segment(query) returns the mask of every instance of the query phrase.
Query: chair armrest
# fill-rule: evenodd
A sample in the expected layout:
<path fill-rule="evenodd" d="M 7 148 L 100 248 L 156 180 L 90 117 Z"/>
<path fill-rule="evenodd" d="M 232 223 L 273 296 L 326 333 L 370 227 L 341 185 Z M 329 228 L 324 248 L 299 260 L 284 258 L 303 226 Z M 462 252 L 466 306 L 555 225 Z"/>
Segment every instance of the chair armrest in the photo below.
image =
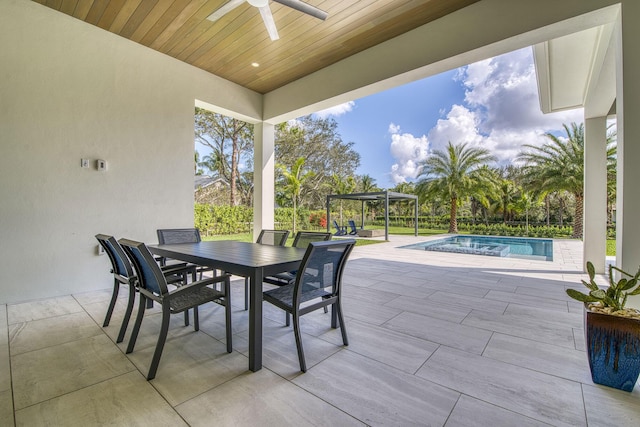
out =
<path fill-rule="evenodd" d="M 185 263 L 184 264 L 172 265 L 161 267 L 161 269 L 164 275 L 175 274 L 186 272 L 191 273 L 195 273 L 196 267 L 195 265 L 189 265 Z"/>
<path fill-rule="evenodd" d="M 230 288 L 230 276 L 231 275 L 227 274 L 222 275 L 194 282 L 188 284 L 171 291 L 168 295 L 171 296 L 182 293 L 186 292 L 190 292 L 193 288 L 197 288 L 221 282 L 224 282 L 225 290 L 225 296 L 228 296 L 228 291 Z"/>

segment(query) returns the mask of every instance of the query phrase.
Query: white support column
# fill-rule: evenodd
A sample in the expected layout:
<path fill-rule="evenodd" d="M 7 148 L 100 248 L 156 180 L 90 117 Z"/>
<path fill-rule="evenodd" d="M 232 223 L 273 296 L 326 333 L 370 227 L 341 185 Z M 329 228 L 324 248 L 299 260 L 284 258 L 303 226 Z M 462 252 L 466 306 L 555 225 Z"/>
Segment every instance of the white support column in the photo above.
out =
<path fill-rule="evenodd" d="M 275 186 L 275 155 L 274 151 L 275 131 L 274 125 L 262 122 L 254 125 L 254 217 L 253 240 L 257 239 L 257 234 L 263 229 L 270 229 L 274 228 Z"/>
<path fill-rule="evenodd" d="M 584 164 L 584 205 L 583 266 L 586 266 L 586 261 L 591 261 L 597 273 L 605 273 L 606 249 L 606 229 L 607 217 L 606 213 L 607 181 L 606 137 L 606 117 L 585 119 Z"/>
<path fill-rule="evenodd" d="M 640 76 L 640 51 L 636 43 L 640 38 L 640 27 L 637 22 L 640 12 L 640 1 L 623 1 L 621 21 L 617 27 L 616 74 L 617 153 L 618 157 L 617 176 L 617 194 L 616 265 L 633 274 L 637 271 L 640 261 L 640 191 L 638 187 L 640 183 L 640 109 L 640 82 L 637 77 Z M 640 308 L 640 296 L 630 297 L 628 303 L 630 307 Z"/>

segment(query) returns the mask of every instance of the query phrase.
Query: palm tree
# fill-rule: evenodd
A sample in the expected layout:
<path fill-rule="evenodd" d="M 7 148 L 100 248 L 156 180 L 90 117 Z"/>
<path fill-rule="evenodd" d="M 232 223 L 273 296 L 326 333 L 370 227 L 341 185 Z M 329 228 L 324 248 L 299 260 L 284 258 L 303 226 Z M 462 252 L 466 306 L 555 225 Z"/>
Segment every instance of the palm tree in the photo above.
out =
<path fill-rule="evenodd" d="M 293 209 L 293 233 L 296 234 L 296 225 L 297 207 L 303 187 L 306 181 L 316 175 L 313 171 L 310 171 L 303 173 L 303 167 L 305 160 L 302 156 L 296 160 L 290 171 L 281 165 L 278 166 L 284 178 L 283 191 L 291 197 Z"/>
<path fill-rule="evenodd" d="M 575 208 L 573 230 L 573 238 L 581 239 L 583 234 L 584 168 L 584 124 L 571 123 L 571 126 L 562 125 L 568 137 L 560 138 L 550 133 L 544 134 L 550 141 L 541 146 L 525 145 L 527 151 L 522 152 L 518 157 L 526 162 L 525 172 L 528 177 L 528 181 L 540 189 L 547 191 L 567 191 L 575 197 Z M 615 159 L 615 147 L 612 143 L 613 134 L 608 134 L 607 139 L 607 157 L 610 165 Z"/>
<path fill-rule="evenodd" d="M 481 166 L 495 159 L 487 149 L 468 147 L 466 143 L 454 145 L 449 142 L 445 151 L 436 150 L 423 164 L 420 176 L 424 176 L 421 185 L 429 195 L 441 194 L 450 201 L 450 216 L 449 233 L 457 233 L 457 206 L 466 196 L 470 195 L 478 183 L 489 179 Z"/>
<path fill-rule="evenodd" d="M 332 174 L 333 189 L 333 193 L 340 195 L 345 194 L 349 194 L 353 192 L 357 186 L 355 178 L 351 176 L 343 178 L 337 174 Z M 343 201 L 344 200 L 340 199 L 340 223 L 342 226 L 343 220 Z"/>

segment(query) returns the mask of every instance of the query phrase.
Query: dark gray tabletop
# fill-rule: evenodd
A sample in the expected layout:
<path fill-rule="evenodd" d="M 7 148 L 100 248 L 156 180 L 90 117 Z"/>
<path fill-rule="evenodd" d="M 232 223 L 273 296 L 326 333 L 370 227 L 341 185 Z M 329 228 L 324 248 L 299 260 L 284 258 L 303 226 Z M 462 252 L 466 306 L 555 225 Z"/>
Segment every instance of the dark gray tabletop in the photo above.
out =
<path fill-rule="evenodd" d="M 149 249 L 153 254 L 215 268 L 233 274 L 250 278 L 249 343 L 249 370 L 258 372 L 262 367 L 262 277 L 297 269 L 306 251 L 305 249 L 275 246 L 253 243 L 233 241 L 206 241 L 197 243 L 149 245 Z"/>

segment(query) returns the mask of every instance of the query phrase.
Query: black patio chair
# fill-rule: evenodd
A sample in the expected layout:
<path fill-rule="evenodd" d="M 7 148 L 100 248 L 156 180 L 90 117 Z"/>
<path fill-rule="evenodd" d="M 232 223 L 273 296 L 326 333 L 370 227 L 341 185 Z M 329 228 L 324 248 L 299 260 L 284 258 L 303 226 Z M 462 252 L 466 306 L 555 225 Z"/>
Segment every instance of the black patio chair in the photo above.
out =
<path fill-rule="evenodd" d="M 157 229 L 158 244 L 169 244 L 192 243 L 197 243 L 201 241 L 201 237 L 198 228 L 180 228 L 178 229 Z M 213 271 L 213 275 L 215 276 L 215 272 L 213 268 L 204 266 L 197 266 L 197 271 L 200 277 L 200 280 L 202 280 L 204 272 Z M 161 265 L 166 265 L 167 259 L 162 257 L 157 258 Z"/>
<path fill-rule="evenodd" d="M 227 274 L 190 283 L 171 291 L 168 290 L 167 283 L 161 269 L 144 243 L 121 238 L 119 242 L 129 257 L 137 273 L 139 280 L 140 303 L 134 326 L 126 352 L 127 354 L 133 352 L 144 314 L 147 300 L 155 301 L 162 306 L 162 320 L 160 332 L 147 377 L 148 381 L 155 377 L 168 332 L 170 315 L 187 311 L 193 309 L 195 331 L 199 330 L 198 306 L 210 302 L 215 302 L 225 307 L 226 327 L 226 349 L 228 353 L 232 353 L 231 309 L 230 298 L 230 280 Z M 207 286 L 218 283 L 222 283 L 223 290 L 219 291 Z"/>
<path fill-rule="evenodd" d="M 129 286 L 129 294 L 125 314 L 116 340 L 117 344 L 123 341 L 133 308 L 135 297 L 137 277 L 134 273 L 130 262 L 122 248 L 113 236 L 101 234 L 96 234 L 96 238 L 107 254 L 111 262 L 112 266 L 111 272 L 114 276 L 114 287 L 108 309 L 103 323 L 103 327 L 107 327 L 110 322 L 120 289 L 120 284 L 124 284 Z M 184 264 L 161 267 L 162 271 L 168 283 L 175 286 L 179 286 L 187 283 L 189 273 L 195 279 L 195 267 Z M 185 312 L 185 326 L 189 326 L 189 320 L 188 313 Z"/>
<path fill-rule="evenodd" d="M 296 233 L 292 246 L 292 247 L 303 248 L 307 248 L 310 242 L 325 241 L 331 240 L 333 234 L 325 232 L 315 232 L 301 231 Z M 295 277 L 297 270 L 280 273 L 266 277 L 262 280 L 266 283 L 282 286 L 295 282 Z"/>
<path fill-rule="evenodd" d="M 284 246 L 288 238 L 290 232 L 287 230 L 274 230 L 262 229 L 255 243 L 277 246 Z M 248 310 L 249 306 L 249 278 L 245 276 L 245 281 L 244 285 L 245 289 L 245 310 Z"/>
<path fill-rule="evenodd" d="M 321 308 L 332 305 L 331 327 L 336 328 L 340 326 L 344 346 L 348 345 L 348 341 L 341 306 L 341 284 L 343 271 L 347 260 L 356 242 L 352 239 L 345 240 L 313 242 L 309 244 L 294 283 L 263 292 L 263 300 L 280 308 L 292 316 L 300 368 L 302 372 L 306 372 L 306 365 L 300 331 L 300 317 L 306 314 Z"/>

